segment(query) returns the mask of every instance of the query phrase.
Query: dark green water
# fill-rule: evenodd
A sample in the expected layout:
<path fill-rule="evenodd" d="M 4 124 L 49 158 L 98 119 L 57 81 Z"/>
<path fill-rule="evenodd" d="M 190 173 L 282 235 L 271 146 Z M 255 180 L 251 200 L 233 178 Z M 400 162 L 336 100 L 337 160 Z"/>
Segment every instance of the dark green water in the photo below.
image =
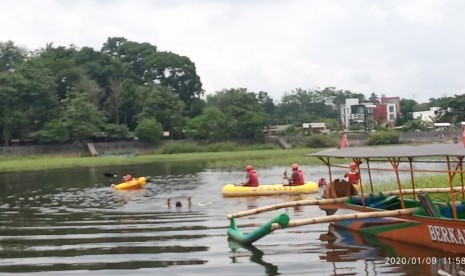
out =
<path fill-rule="evenodd" d="M 172 164 L 150 164 L 141 166 L 110 168 L 85 168 L 0 174 L 0 274 L 18 273 L 48 275 L 136 275 L 366 275 L 436 275 L 439 268 L 455 273 L 457 267 L 407 265 L 387 265 L 384 257 L 399 253 L 381 245 L 373 246 L 355 233 L 331 230 L 327 223 L 276 231 L 248 248 L 228 242 L 226 233 L 228 225 L 226 214 L 261 206 L 302 198 L 288 197 L 222 198 L 221 187 L 225 184 L 243 181 L 244 175 L 242 171 L 205 170 L 202 164 L 185 162 Z M 239 227 L 247 232 L 281 212 L 287 212 L 294 218 L 305 218 L 325 215 L 322 211 L 313 205 L 242 218 L 238 220 Z M 136 176 L 152 176 L 155 183 L 146 185 L 144 189 L 132 191 L 116 191 L 110 188 L 111 181 L 102 174 L 106 172 L 112 172 L 122 175 L 129 172 Z M 284 168 L 272 168 L 259 171 L 261 183 L 279 183 Z M 320 168 L 305 168 L 308 180 L 316 179 L 326 171 Z M 166 205 L 168 197 L 183 204 L 180 208 Z M 192 206 L 188 205 L 187 196 L 192 196 Z M 313 194 L 303 198 L 313 198 Z"/>

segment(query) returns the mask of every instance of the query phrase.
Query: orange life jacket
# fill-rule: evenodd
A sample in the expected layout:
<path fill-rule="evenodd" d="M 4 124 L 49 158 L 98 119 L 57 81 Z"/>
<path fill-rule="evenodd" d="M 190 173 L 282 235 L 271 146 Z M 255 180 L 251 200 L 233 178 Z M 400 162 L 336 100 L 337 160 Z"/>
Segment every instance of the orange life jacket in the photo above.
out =
<path fill-rule="evenodd" d="M 255 170 L 251 170 L 253 171 L 250 171 L 248 176 L 249 182 L 248 181 L 247 186 L 250 186 L 255 187 L 259 186 L 258 176 Z"/>
<path fill-rule="evenodd" d="M 344 176 L 349 178 L 349 181 L 347 181 L 351 184 L 358 184 L 360 177 L 359 173 L 356 171 L 352 171 L 352 170 L 348 172 Z"/>
<path fill-rule="evenodd" d="M 295 171 L 292 176 L 292 184 L 296 186 L 299 185 L 303 185 L 304 183 L 304 178 L 302 170 L 297 170 L 299 171 Z"/>

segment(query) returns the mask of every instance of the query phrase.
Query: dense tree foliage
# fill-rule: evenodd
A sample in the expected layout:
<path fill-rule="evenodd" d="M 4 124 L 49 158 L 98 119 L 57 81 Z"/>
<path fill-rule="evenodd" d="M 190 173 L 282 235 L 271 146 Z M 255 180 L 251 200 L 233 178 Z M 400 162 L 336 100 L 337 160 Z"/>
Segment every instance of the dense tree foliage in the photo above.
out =
<path fill-rule="evenodd" d="M 288 124 L 297 131 L 304 123 L 325 122 L 330 130 L 339 130 L 340 109 L 347 98 L 358 98 L 360 102 L 380 102 L 374 91 L 368 100 L 363 94 L 331 87 L 312 89 L 297 88 L 284 93 L 283 97 L 275 102 L 266 91 L 251 92 L 245 88 L 228 88 L 221 91 L 213 91 L 205 97 L 200 78 L 197 74 L 195 64 L 187 57 L 170 52 L 159 51 L 155 45 L 130 41 L 123 37 L 109 37 L 99 51 L 89 47 L 56 47 L 51 43 L 40 49 L 29 51 L 15 45 L 12 41 L 0 42 L 0 143 L 7 144 L 13 139 L 32 139 L 40 143 L 61 143 L 77 139 L 82 141 L 111 137 L 119 139 L 133 138 L 136 134 L 142 140 L 154 142 L 161 138 L 163 131 L 168 132 L 170 139 L 189 138 L 219 141 L 234 139 L 248 139 L 261 140 L 267 126 Z M 440 120 L 455 123 L 465 120 L 465 95 L 433 99 L 427 104 L 419 104 L 412 100 L 401 99 L 402 116 L 399 123 L 411 129 L 419 129 L 423 126 L 411 121 L 413 111 L 429 110 L 429 106 L 438 106 L 443 110 Z"/>
<path fill-rule="evenodd" d="M 207 98 L 207 106 L 214 106 L 228 118 L 225 130 L 226 131 L 225 136 L 230 139 L 240 138 L 255 139 L 260 139 L 262 136 L 263 130 L 266 125 L 266 116 L 261 105 L 260 105 L 257 93 L 246 91 L 248 90 L 243 88 L 218 91 L 215 95 L 209 95 Z"/>
<path fill-rule="evenodd" d="M 135 131 L 136 134 L 141 141 L 152 143 L 159 141 L 161 137 L 163 131 L 162 130 L 162 126 L 156 119 L 147 117 L 142 119 L 136 128 Z"/>

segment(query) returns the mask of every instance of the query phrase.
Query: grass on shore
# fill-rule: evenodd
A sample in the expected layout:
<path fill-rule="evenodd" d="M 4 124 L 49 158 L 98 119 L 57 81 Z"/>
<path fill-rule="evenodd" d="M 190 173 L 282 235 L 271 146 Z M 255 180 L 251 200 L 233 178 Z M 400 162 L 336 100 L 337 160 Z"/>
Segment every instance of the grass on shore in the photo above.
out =
<path fill-rule="evenodd" d="M 256 167 L 289 166 L 293 163 L 297 163 L 303 165 L 318 165 L 323 164 L 317 158 L 310 156 L 304 154 L 317 152 L 322 149 L 306 148 L 299 148 L 286 150 L 282 149 L 264 150 L 256 150 L 225 152 L 211 152 L 189 153 L 167 154 L 154 154 L 142 155 L 131 157 L 103 157 L 49 156 L 43 155 L 7 158 L 3 157 L 0 160 L 0 171 L 15 171 L 38 170 L 79 167 L 106 166 L 119 165 L 129 165 L 159 162 L 184 162 L 188 161 L 195 162 L 205 162 L 208 168 L 220 168 L 241 169 L 247 164 L 251 164 Z"/>
<path fill-rule="evenodd" d="M 445 188 L 449 187 L 449 181 L 447 175 L 440 175 L 436 174 L 434 175 L 425 175 L 419 176 L 415 178 L 415 189 L 430 188 Z M 399 187 L 394 183 L 390 182 L 388 183 L 378 183 L 374 189 L 376 192 L 397 191 Z M 430 195 L 433 201 L 443 201 L 447 202 L 452 200 L 449 193 L 435 193 Z M 402 189 L 412 189 L 412 181 L 407 181 L 404 183 L 402 183 Z M 461 187 L 460 178 L 455 177 L 453 183 L 453 187 Z M 413 195 L 405 195 L 404 198 L 413 198 Z M 462 198 L 460 195 L 457 200 Z M 368 189 L 369 192 L 369 186 L 364 189 Z"/>

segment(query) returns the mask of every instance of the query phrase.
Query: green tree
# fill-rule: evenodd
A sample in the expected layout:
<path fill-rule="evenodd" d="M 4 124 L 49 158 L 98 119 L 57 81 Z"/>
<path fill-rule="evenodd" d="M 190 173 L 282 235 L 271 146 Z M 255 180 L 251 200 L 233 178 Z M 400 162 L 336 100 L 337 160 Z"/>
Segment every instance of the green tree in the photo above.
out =
<path fill-rule="evenodd" d="M 138 117 L 139 119 L 146 118 L 155 118 L 163 127 L 164 131 L 170 131 L 170 135 L 173 137 L 179 137 L 185 124 L 185 104 L 179 99 L 178 95 L 168 88 L 158 85 L 147 85 L 140 88 L 138 92 L 141 96 L 139 98 L 143 99 L 142 110 Z"/>
<path fill-rule="evenodd" d="M 8 144 L 8 141 L 11 139 L 16 126 L 21 124 L 23 120 L 23 112 L 18 108 L 21 102 L 20 99 L 20 94 L 17 83 L 25 81 L 20 75 L 10 72 L 0 72 L 0 125 L 2 129 L 2 139 L 4 144 Z"/>
<path fill-rule="evenodd" d="M 130 138 L 131 134 L 131 133 L 126 125 L 121 125 L 115 124 L 109 123 L 111 124 L 105 124 L 103 127 L 103 129 L 106 135 L 110 137 L 113 137 L 122 139 L 126 139 Z"/>
<path fill-rule="evenodd" d="M 11 71 L 19 64 L 26 60 L 27 51 L 23 48 L 14 45 L 14 42 L 10 41 L 5 42 L 0 42 L 0 72 L 4 72 Z"/>
<path fill-rule="evenodd" d="M 69 91 L 73 89 L 80 80 L 82 73 L 79 67 L 76 66 L 75 57 L 78 50 L 74 47 L 67 48 L 62 46 L 54 48 L 52 43 L 47 45 L 44 49 L 40 49 L 37 53 L 37 56 L 33 59 L 34 63 L 40 64 L 43 68 L 47 68 L 51 73 L 50 75 L 53 76 L 55 84 L 57 85 L 57 95 L 60 101 L 67 98 Z"/>
<path fill-rule="evenodd" d="M 399 125 L 403 125 L 404 123 L 413 119 L 413 111 L 414 113 L 418 105 L 417 101 L 406 99 L 401 99 L 400 102 L 400 110 L 402 115 L 395 124 Z"/>
<path fill-rule="evenodd" d="M 438 117 L 438 121 L 444 122 L 448 122 L 454 124 L 465 121 L 465 94 L 460 95 L 456 95 L 453 97 L 445 97 L 438 101 L 439 106 L 443 112 L 439 112 Z"/>
<path fill-rule="evenodd" d="M 138 84 L 142 85 L 147 84 L 158 84 L 172 89 L 178 94 L 180 99 L 186 104 L 189 114 L 196 114 L 197 109 L 195 109 L 194 101 L 202 96 L 204 93 L 200 79 L 196 72 L 195 64 L 187 57 L 178 55 L 170 52 L 159 52 L 156 47 L 148 43 L 140 43 L 129 41 L 122 37 L 116 37 L 112 38 L 108 38 L 101 51 L 119 59 L 125 64 L 130 66 L 133 73 L 134 81 Z"/>
<path fill-rule="evenodd" d="M 106 119 L 102 113 L 93 105 L 85 94 L 76 93 L 66 102 L 65 113 L 65 119 L 69 129 L 73 137 L 77 137 L 81 140 L 86 139 L 93 136 L 101 136 L 102 134 Z"/>
<path fill-rule="evenodd" d="M 223 90 L 207 97 L 207 105 L 215 107 L 226 115 L 228 119 L 228 124 L 225 130 L 228 138 L 248 138 L 259 139 L 263 138 L 263 130 L 266 125 L 266 116 L 261 107 L 256 94 L 252 92 L 249 92 L 244 88 Z"/>
<path fill-rule="evenodd" d="M 298 88 L 284 95 L 281 100 L 281 103 L 278 107 L 278 118 L 282 118 L 281 124 L 286 124 L 290 123 L 300 127 L 303 123 L 314 122 L 322 118 L 332 118 L 337 119 L 339 115 L 338 110 L 334 109 L 330 104 L 333 99 L 331 94 L 327 91 L 309 90 Z"/>
<path fill-rule="evenodd" d="M 228 120 L 227 116 L 216 107 L 207 107 L 204 111 L 202 115 L 193 118 L 188 120 L 187 125 L 187 136 L 197 139 L 209 139 L 214 141 L 218 141 L 222 140 L 226 138 L 226 131 L 228 124 Z"/>
<path fill-rule="evenodd" d="M 63 120 L 54 119 L 54 120 L 48 122 L 44 125 L 43 129 L 34 133 L 31 137 L 37 139 L 39 143 L 62 143 L 68 141 L 70 137 L 70 134 L 66 122 Z"/>
<path fill-rule="evenodd" d="M 163 131 L 162 128 L 161 124 L 157 122 L 158 121 L 154 118 L 143 118 L 136 127 L 135 132 L 138 138 L 142 141 L 147 142 L 154 143 L 160 140 Z"/>
<path fill-rule="evenodd" d="M 17 87 L 21 100 L 21 104 L 17 108 L 23 111 L 24 122 L 17 126 L 28 131 L 34 131 L 42 129 L 45 123 L 59 117 L 63 113 L 57 97 L 57 85 L 52 74 L 52 72 L 41 63 L 36 60 L 32 60 L 21 64 L 16 69 L 15 73 L 21 76 L 22 81 L 17 83 Z"/>
<path fill-rule="evenodd" d="M 406 122 L 402 125 L 402 130 L 405 131 L 411 131 L 420 130 L 422 131 L 427 129 L 427 125 L 422 121 L 417 119 L 413 119 Z"/>

